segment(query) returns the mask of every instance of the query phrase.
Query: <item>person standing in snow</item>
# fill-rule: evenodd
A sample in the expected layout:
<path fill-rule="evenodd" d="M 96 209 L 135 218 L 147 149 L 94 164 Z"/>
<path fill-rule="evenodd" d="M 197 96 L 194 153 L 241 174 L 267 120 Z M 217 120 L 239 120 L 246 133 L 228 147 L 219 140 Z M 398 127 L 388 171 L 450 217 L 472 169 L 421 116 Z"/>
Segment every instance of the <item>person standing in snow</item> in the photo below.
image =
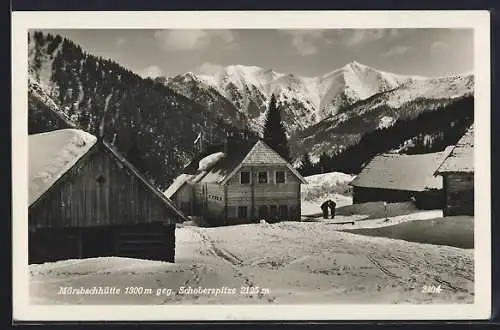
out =
<path fill-rule="evenodd" d="M 328 218 L 328 214 L 329 200 L 325 201 L 321 206 L 321 209 L 323 214 L 323 218 L 326 219 Z"/>
<path fill-rule="evenodd" d="M 327 200 L 321 205 L 321 209 L 323 214 L 323 218 L 327 219 L 328 217 L 328 209 L 330 209 L 331 218 L 333 219 L 335 215 L 336 202 L 335 204 L 335 202 L 331 200 Z"/>
<path fill-rule="evenodd" d="M 329 206 L 331 215 L 331 219 L 334 219 L 335 215 L 336 207 L 336 203 L 334 201 L 330 200 L 329 201 Z"/>

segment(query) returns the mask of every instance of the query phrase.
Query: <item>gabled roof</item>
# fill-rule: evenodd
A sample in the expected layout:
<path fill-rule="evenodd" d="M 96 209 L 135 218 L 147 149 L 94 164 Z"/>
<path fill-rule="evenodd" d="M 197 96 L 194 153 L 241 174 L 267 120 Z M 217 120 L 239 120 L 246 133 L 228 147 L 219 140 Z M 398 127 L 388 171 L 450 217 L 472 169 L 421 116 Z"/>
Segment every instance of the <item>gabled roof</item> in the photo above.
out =
<path fill-rule="evenodd" d="M 411 155 L 389 154 L 383 154 L 375 157 L 365 166 L 361 172 L 349 185 L 357 187 L 389 189 L 411 191 L 422 191 L 426 189 L 442 189 L 442 182 L 441 178 L 433 176 L 435 170 L 446 156 L 452 150 L 448 147 L 445 151 L 436 153 Z"/>
<path fill-rule="evenodd" d="M 466 132 L 453 148 L 447 158 L 440 165 L 435 172 L 435 175 L 446 173 L 460 172 L 473 173 L 474 171 L 474 130 L 472 125 Z"/>
<path fill-rule="evenodd" d="M 113 147 L 103 140 L 99 140 L 95 137 L 83 131 L 75 129 L 64 129 L 43 133 L 30 135 L 28 139 L 29 143 L 28 149 L 29 155 L 29 206 L 31 206 L 43 196 L 49 192 L 77 163 L 97 150 L 97 147 L 101 146 L 110 153 L 111 156 L 150 190 L 156 197 L 160 199 L 183 220 L 187 220 L 187 217 L 165 196 L 155 187 L 150 184 L 139 172 L 135 167 L 116 151 Z"/>
<path fill-rule="evenodd" d="M 185 169 L 184 173 L 193 175 L 191 182 L 224 184 L 244 165 L 282 165 L 288 167 L 302 183 L 306 183 L 305 179 L 291 165 L 276 152 L 261 140 L 255 142 L 241 141 L 232 145 L 223 156 L 209 168 L 202 170 L 198 170 L 198 164 L 201 159 L 207 156 L 207 154 L 201 155 L 193 160 Z M 222 149 L 212 150 L 213 153 L 218 152 Z"/>
<path fill-rule="evenodd" d="M 287 167 L 297 178 L 301 183 L 306 184 L 307 182 L 299 172 L 287 161 L 283 158 L 274 150 L 270 147 L 263 141 L 259 139 L 254 145 L 241 162 L 225 177 L 221 183 L 224 184 L 232 177 L 233 177 L 242 166 L 247 165 L 283 165 Z"/>

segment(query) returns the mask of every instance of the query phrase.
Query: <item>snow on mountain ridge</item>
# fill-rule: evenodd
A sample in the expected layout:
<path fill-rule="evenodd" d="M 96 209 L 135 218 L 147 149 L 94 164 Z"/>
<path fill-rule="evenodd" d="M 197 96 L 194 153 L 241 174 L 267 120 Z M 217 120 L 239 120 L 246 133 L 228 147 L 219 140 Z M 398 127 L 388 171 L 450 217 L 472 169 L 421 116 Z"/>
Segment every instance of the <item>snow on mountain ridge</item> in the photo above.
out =
<path fill-rule="evenodd" d="M 208 70 L 199 69 L 196 73 L 191 72 L 166 79 L 168 85 L 186 96 L 188 87 L 178 83 L 186 78 L 204 88 L 212 88 L 234 105 L 234 107 L 246 117 L 251 127 L 258 132 L 262 127 L 268 103 L 271 95 L 275 94 L 279 102 L 283 105 L 286 130 L 290 133 L 307 127 L 333 115 L 339 114 L 357 102 L 365 100 L 377 94 L 401 88 L 408 89 L 407 93 L 402 93 L 401 102 L 418 96 L 421 90 L 432 95 L 432 86 L 436 83 L 444 83 L 436 89 L 450 95 L 449 85 L 456 80 L 464 79 L 461 75 L 446 77 L 448 80 L 411 75 L 403 75 L 382 71 L 360 63 L 353 61 L 342 67 L 316 77 L 311 77 L 282 73 L 256 66 L 232 65 L 225 67 L 213 66 Z M 457 89 L 468 89 L 459 82 Z"/>
<path fill-rule="evenodd" d="M 300 88 L 309 92 L 314 100 L 315 105 L 321 107 L 330 101 L 329 97 L 332 93 L 337 94 L 345 88 L 350 94 L 351 98 L 362 100 L 367 98 L 383 89 L 389 90 L 409 80 L 427 78 L 419 76 L 399 75 L 375 69 L 355 61 L 353 61 L 340 68 L 329 72 L 320 76 L 314 77 L 302 76 L 277 72 L 271 69 L 265 69 L 257 66 L 231 65 L 220 68 L 217 72 L 208 73 L 201 71 L 197 73 L 190 72 L 185 74 L 192 76 L 197 76 L 199 80 L 215 87 L 224 94 L 227 87 L 231 83 L 239 89 L 244 89 L 254 85 L 267 99 L 279 85 L 302 85 Z M 381 84 L 383 88 L 377 88 Z"/>

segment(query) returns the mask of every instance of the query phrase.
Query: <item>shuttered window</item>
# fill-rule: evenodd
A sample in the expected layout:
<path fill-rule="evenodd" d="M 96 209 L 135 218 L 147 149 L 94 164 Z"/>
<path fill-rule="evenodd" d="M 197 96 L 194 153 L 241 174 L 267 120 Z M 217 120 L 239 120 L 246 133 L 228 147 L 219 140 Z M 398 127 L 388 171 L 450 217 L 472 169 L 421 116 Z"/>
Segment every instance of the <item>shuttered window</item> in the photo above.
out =
<path fill-rule="evenodd" d="M 240 183 L 243 184 L 249 184 L 250 182 L 250 172 L 248 171 L 244 171 L 240 172 Z"/>
<path fill-rule="evenodd" d="M 285 171 L 276 171 L 275 176 L 275 182 L 278 183 L 285 183 Z"/>
<path fill-rule="evenodd" d="M 271 205 L 270 208 L 270 218 L 272 219 L 276 219 L 278 215 L 277 208 L 277 206 L 275 205 Z"/>
<path fill-rule="evenodd" d="M 238 218 L 241 219 L 247 219 L 247 210 L 248 210 L 247 206 L 239 206 L 238 209 Z"/>
<path fill-rule="evenodd" d="M 288 218 L 288 206 L 286 205 L 280 205 L 279 208 L 279 216 L 281 220 L 284 220 Z"/>
<path fill-rule="evenodd" d="M 268 209 L 267 205 L 262 205 L 260 206 L 259 207 L 258 213 L 259 215 L 259 219 L 267 219 L 268 217 Z"/>

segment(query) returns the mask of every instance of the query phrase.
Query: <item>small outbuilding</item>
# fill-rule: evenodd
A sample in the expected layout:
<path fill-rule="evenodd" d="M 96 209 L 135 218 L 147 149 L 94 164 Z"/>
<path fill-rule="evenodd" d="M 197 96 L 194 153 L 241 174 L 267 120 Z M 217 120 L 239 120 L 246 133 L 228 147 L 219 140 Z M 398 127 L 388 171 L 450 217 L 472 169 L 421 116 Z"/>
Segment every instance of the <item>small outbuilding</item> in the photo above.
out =
<path fill-rule="evenodd" d="M 66 259 L 112 256 L 116 256 L 169 261 L 173 263 L 175 255 L 175 223 L 186 220 L 185 215 L 160 191 L 149 183 L 140 173 L 107 142 L 83 131 L 75 129 L 64 129 L 29 136 L 29 263 L 38 263 Z"/>
<path fill-rule="evenodd" d="M 436 170 L 435 174 L 443 177 L 443 186 L 445 203 L 443 209 L 444 216 L 467 215 L 474 215 L 474 130 L 472 125 L 453 148 L 448 156 Z"/>
<path fill-rule="evenodd" d="M 433 175 L 435 170 L 451 150 L 453 148 L 449 147 L 445 151 L 435 153 L 411 155 L 393 154 L 389 153 L 376 156 L 369 162 L 350 184 L 353 188 L 353 203 L 360 203 L 376 201 L 397 202 L 402 202 L 415 200 L 417 208 L 428 209 L 442 208 L 443 202 L 442 179 Z"/>
<path fill-rule="evenodd" d="M 193 187 L 189 182 L 193 177 L 193 175 L 182 173 L 176 178 L 164 193 L 183 213 L 187 214 L 191 214 L 194 207 L 192 197 L 194 193 Z"/>

